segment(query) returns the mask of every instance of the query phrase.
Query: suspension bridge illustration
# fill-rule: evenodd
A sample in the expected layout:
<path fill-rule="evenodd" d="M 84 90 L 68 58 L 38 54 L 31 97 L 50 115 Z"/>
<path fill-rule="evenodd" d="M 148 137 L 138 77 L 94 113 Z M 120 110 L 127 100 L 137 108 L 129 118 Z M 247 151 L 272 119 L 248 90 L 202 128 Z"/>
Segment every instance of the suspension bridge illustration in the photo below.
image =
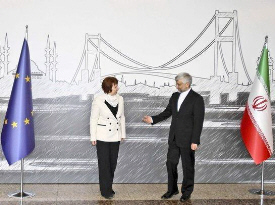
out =
<path fill-rule="evenodd" d="M 243 70 L 247 78 L 248 85 L 252 83 L 251 79 L 247 71 L 242 51 L 239 30 L 237 13 L 236 9 L 232 12 L 223 12 L 215 11 L 215 13 L 207 24 L 195 39 L 183 50 L 177 55 L 170 60 L 158 66 L 147 65 L 130 57 L 113 46 L 104 39 L 101 34 L 95 35 L 86 34 L 84 47 L 80 62 L 72 79 L 71 83 L 78 83 L 77 79 L 81 78 L 81 81 L 89 82 L 106 77 L 107 76 L 101 75 L 101 58 L 108 60 L 124 69 L 127 69 L 127 71 L 111 73 L 107 74 L 114 76 L 118 75 L 137 74 L 152 76 L 156 76 L 169 79 L 174 79 L 175 75 L 171 72 L 177 68 L 181 68 L 186 65 L 197 59 L 211 48 L 214 47 L 214 62 L 213 69 L 214 67 L 213 77 L 218 77 L 218 70 L 223 69 L 229 79 L 231 74 L 237 76 L 236 65 L 237 52 L 239 55 Z M 206 46 L 204 47 L 194 55 L 184 60 L 181 60 L 196 43 L 200 40 L 213 23 L 214 24 L 215 34 Z M 230 61 L 230 66 L 227 66 L 222 46 L 225 42 L 231 42 L 231 51 L 232 55 Z M 110 49 L 113 53 L 123 59 L 123 62 L 104 51 L 104 47 Z M 226 21 L 225 25 L 221 25 L 221 21 Z M 226 33 L 230 33 L 233 35 L 226 35 Z"/>
<path fill-rule="evenodd" d="M 255 182 L 255 176 L 258 172 L 242 145 L 239 129 L 240 120 L 246 104 L 250 86 L 243 86 L 236 81 L 241 71 L 246 78 L 247 85 L 252 83 L 245 64 L 240 38 L 237 11 L 229 12 L 216 12 L 210 19 L 206 19 L 206 23 L 190 43 L 166 61 L 160 62 L 157 66 L 146 64 L 135 59 L 120 50 L 99 34 L 95 35 L 86 34 L 82 54 L 74 75 L 70 82 L 58 80 L 59 61 L 56 43 L 51 41 L 48 34 L 44 56 L 45 60 L 45 73 L 32 60 L 32 79 L 34 91 L 34 110 L 37 121 L 36 126 L 36 133 L 38 149 L 26 162 L 29 183 L 97 183 L 97 162 L 95 152 L 90 152 L 88 120 L 91 112 L 91 103 L 97 90 L 101 90 L 100 82 L 107 72 L 109 76 L 145 75 L 149 78 L 156 77 L 173 80 L 178 70 L 183 70 L 188 66 L 197 69 L 192 63 L 196 62 L 201 67 L 205 67 L 201 59 L 205 59 L 205 55 L 212 57 L 209 66 L 211 70 L 209 79 L 197 79 L 192 87 L 205 98 L 206 114 L 204 128 L 202 136 L 202 149 L 198 152 L 197 175 L 197 183 L 223 183 L 229 180 L 233 183 L 248 182 Z M 122 150 L 120 163 L 129 165 L 119 167 L 117 174 L 119 183 L 164 183 L 166 179 L 165 169 L 161 168 L 157 160 L 148 160 L 147 156 L 154 156 L 158 159 L 164 159 L 170 122 L 165 122 L 161 125 L 154 127 L 146 125 L 140 121 L 144 114 L 153 114 L 165 108 L 172 92 L 173 86 L 158 87 L 145 85 L 140 83 L 129 86 L 124 83 L 121 87 L 121 92 L 125 100 L 125 113 L 127 121 L 127 144 Z M 13 73 L 8 70 L 10 49 L 6 35 L 4 47 L 0 47 L 0 83 L 2 90 L 0 98 L 0 121 L 4 120 L 10 94 L 8 87 L 12 87 Z M 0 156 L 0 166 L 6 176 L 0 178 L 1 183 L 16 183 L 15 173 L 20 171 L 20 166 L 9 167 L 3 156 Z M 273 171 L 275 160 L 271 159 L 266 179 L 273 184 L 275 172 Z M 119 69 L 111 69 L 104 64 L 108 63 Z M 242 178 L 236 175 L 236 171 L 244 174 Z M 148 168 L 136 172 L 140 166 Z M 273 81 L 273 66 L 270 70 Z M 250 170 L 251 174 L 247 174 L 244 170 Z M 129 156 L 129 152 L 138 154 Z M 82 153 L 78 150 L 88 150 Z M 222 75 L 226 75 L 226 79 Z"/>

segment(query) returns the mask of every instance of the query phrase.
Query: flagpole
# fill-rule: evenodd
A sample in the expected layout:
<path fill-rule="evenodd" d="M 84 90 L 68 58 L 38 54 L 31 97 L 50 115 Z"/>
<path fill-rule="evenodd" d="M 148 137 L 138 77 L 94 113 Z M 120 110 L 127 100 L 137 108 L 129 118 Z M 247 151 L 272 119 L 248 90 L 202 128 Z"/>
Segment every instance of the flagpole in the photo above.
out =
<path fill-rule="evenodd" d="M 25 158 L 21 159 L 21 182 L 20 191 L 22 198 L 23 196 L 23 179 L 24 165 L 24 159 Z"/>
<path fill-rule="evenodd" d="M 250 193 L 259 195 L 264 196 L 262 195 L 274 196 L 275 194 L 275 192 L 273 192 L 269 190 L 264 190 L 264 173 L 265 161 L 263 161 L 262 164 L 261 182 L 261 189 L 253 189 L 249 190 Z M 268 48 L 268 36 L 266 36 L 265 39 L 264 48 L 265 46 L 267 50 Z"/>
<path fill-rule="evenodd" d="M 20 188 L 20 192 L 16 193 L 9 194 L 8 196 L 11 197 L 17 197 L 15 198 L 20 197 L 21 199 L 21 204 L 22 202 L 22 198 L 25 197 L 32 197 L 36 195 L 34 193 L 24 192 L 23 189 L 23 178 L 24 174 L 23 176 L 24 170 L 24 158 L 22 158 L 21 161 L 21 173 Z M 26 29 L 25 36 L 26 41 L 28 41 L 28 25 L 26 25 Z"/>
<path fill-rule="evenodd" d="M 262 162 L 262 167 L 261 182 L 261 189 L 250 189 L 249 192 L 253 194 L 259 195 L 274 196 L 275 194 L 275 192 L 268 190 L 264 190 L 264 170 L 265 162 L 266 161 Z"/>
<path fill-rule="evenodd" d="M 261 183 L 261 193 L 263 196 L 264 192 L 264 170 L 265 160 L 262 164 L 262 170 Z"/>

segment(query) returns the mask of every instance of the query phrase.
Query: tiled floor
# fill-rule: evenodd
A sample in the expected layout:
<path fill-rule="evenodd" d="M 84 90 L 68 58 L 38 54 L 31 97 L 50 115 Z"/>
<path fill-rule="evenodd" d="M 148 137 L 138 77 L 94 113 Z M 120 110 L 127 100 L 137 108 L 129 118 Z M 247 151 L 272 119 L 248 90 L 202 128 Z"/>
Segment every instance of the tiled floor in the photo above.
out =
<path fill-rule="evenodd" d="M 0 205 L 16 205 L 21 204 L 32 205 L 36 204 L 47 205 L 65 205 L 82 204 L 86 205 L 95 204 L 109 205 L 113 204 L 118 205 L 147 204 L 162 204 L 169 205 L 175 204 L 198 205 L 252 205 L 256 204 L 275 205 L 275 196 L 264 196 L 261 201 L 261 196 L 248 193 L 248 189 L 260 188 L 260 184 L 196 184 L 191 199 L 184 203 L 179 202 L 180 194 L 174 196 L 169 200 L 161 200 L 160 198 L 162 194 L 166 192 L 167 184 L 115 184 L 113 188 L 116 193 L 115 197 L 111 200 L 106 200 L 100 196 L 98 184 L 26 184 L 23 191 L 35 193 L 35 197 L 23 199 L 23 201 L 15 198 L 9 198 L 8 194 L 19 190 L 20 186 L 19 184 L 0 184 Z M 275 185 L 270 184 L 266 184 L 264 188 L 275 192 Z"/>

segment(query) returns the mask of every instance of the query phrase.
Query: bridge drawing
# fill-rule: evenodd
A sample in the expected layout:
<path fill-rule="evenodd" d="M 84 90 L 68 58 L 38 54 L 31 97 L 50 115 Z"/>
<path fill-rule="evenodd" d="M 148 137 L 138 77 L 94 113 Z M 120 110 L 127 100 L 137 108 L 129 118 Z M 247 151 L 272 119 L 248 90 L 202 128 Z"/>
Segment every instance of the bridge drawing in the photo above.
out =
<path fill-rule="evenodd" d="M 208 23 L 194 40 L 183 50 L 177 55 L 170 60 L 157 66 L 148 65 L 138 61 L 117 49 L 104 39 L 101 34 L 95 35 L 86 34 L 84 48 L 79 64 L 73 77 L 71 83 L 87 82 L 86 83 L 106 77 L 107 76 L 101 75 L 101 68 L 102 70 L 101 59 L 108 60 L 124 69 L 127 69 L 127 71 L 116 72 L 107 74 L 114 76 L 118 75 L 139 74 L 150 76 L 155 76 L 170 79 L 174 79 L 176 74 L 172 72 L 177 68 L 182 68 L 186 65 L 199 58 L 203 54 L 210 51 L 210 48 L 214 48 L 214 62 L 213 69 L 214 71 L 210 78 L 220 78 L 222 81 L 226 78 L 229 83 L 231 78 L 238 78 L 238 72 L 236 68 L 237 61 L 237 57 L 240 58 L 241 66 L 245 74 L 248 86 L 252 83 L 252 81 L 248 73 L 243 56 L 239 31 L 237 11 L 229 12 L 220 12 L 217 10 Z M 202 38 L 208 30 L 212 29 L 212 26 L 215 30 L 212 39 L 208 40 L 207 45 L 188 58 L 183 60 L 182 59 Z M 230 43 L 230 52 L 231 53 L 230 59 L 225 59 L 223 48 L 223 43 Z M 218 72 L 219 70 L 223 70 L 226 76 L 220 76 Z M 112 53 L 110 54 L 104 51 L 108 49 Z"/>
<path fill-rule="evenodd" d="M 212 69 L 207 79 L 195 78 L 192 87 L 202 95 L 205 101 L 206 111 L 201 147 L 196 165 L 198 183 L 222 183 L 230 181 L 234 183 L 247 182 L 257 183 L 256 179 L 260 178 L 260 174 L 243 146 L 240 135 L 239 127 L 250 90 L 251 79 L 247 71 L 240 39 L 237 11 L 229 12 L 222 12 L 216 11 L 204 27 L 192 41 L 166 60 L 162 62 L 157 62 L 157 66 L 144 63 L 121 51 L 99 34 L 95 35 L 86 34 L 81 58 L 75 71 L 75 66 L 65 68 L 76 72 L 70 82 L 64 81 L 59 81 L 57 70 L 62 70 L 62 63 L 58 56 L 63 54 L 55 42 L 50 40 L 48 34 L 43 49 L 43 65 L 31 60 L 34 103 L 34 109 L 36 124 L 36 137 L 38 149 L 26 160 L 26 170 L 28 183 L 98 183 L 96 152 L 91 151 L 89 140 L 89 120 L 93 98 L 101 88 L 97 86 L 108 71 L 108 75 L 123 76 L 122 83 L 129 76 L 133 74 L 149 76 L 142 79 L 143 83 L 136 82 L 132 85 L 120 83 L 120 93 L 124 96 L 127 133 L 127 146 L 122 146 L 120 164 L 128 166 L 119 166 L 117 172 L 117 183 L 164 183 L 166 179 L 165 167 L 160 167 L 159 161 L 165 162 L 170 121 L 166 121 L 157 126 L 146 125 L 140 121 L 145 114 L 154 115 L 165 109 L 174 87 L 166 84 L 168 79 L 173 81 L 178 69 L 183 70 L 188 66 L 193 65 L 196 61 L 200 68 L 206 55 L 212 59 L 208 66 Z M 13 81 L 13 74 L 9 56 L 10 50 L 7 34 L 4 43 L 0 49 L 0 123 L 4 120 Z M 9 167 L 0 150 L 0 166 L 4 177 L 0 178 L 0 183 L 16 183 L 20 176 L 20 166 Z M 267 168 L 267 181 L 273 184 L 275 175 L 274 168 L 275 158 L 269 160 Z M 163 78 L 162 86 L 158 87 L 147 82 L 153 77 Z M 241 72 L 246 78 L 246 84 L 239 84 L 237 79 Z M 270 57 L 270 78 L 273 82 L 273 62 Z M 105 66 L 105 61 L 117 66 L 117 70 Z M 275 111 L 275 96 L 272 95 L 273 118 Z M 148 156 L 154 156 L 156 160 L 148 160 Z M 231 175 L 237 172 L 244 175 Z M 141 166 L 147 168 L 138 171 Z M 274 82 L 271 88 L 275 90 Z M 132 156 L 128 153 L 137 153 Z M 78 150 L 87 150 L 82 152 Z"/>
<path fill-rule="evenodd" d="M 248 92 L 252 82 L 248 72 L 246 66 L 241 45 L 238 22 L 237 11 L 229 12 L 223 12 L 215 11 L 214 15 L 207 22 L 205 26 L 192 41 L 177 53 L 173 54 L 163 62 L 157 62 L 157 65 L 150 65 L 139 61 L 131 57 L 114 46 L 99 34 L 95 35 L 86 34 L 81 57 L 76 70 L 72 68 L 75 72 L 72 79 L 59 81 L 57 71 L 62 68 L 63 63 L 59 60 L 55 41 L 50 41 L 48 33 L 43 57 L 45 60 L 43 64 L 38 64 L 32 59 L 32 79 L 37 91 L 34 91 L 35 96 L 44 97 L 38 90 L 51 89 L 51 92 L 48 92 L 47 97 L 65 96 L 73 94 L 82 94 L 84 99 L 89 94 L 94 94 L 100 92 L 101 88 L 101 80 L 107 76 L 114 76 L 118 78 L 121 83 L 121 91 L 125 93 L 147 93 L 153 95 L 170 95 L 170 93 L 175 91 L 174 80 L 176 74 L 183 71 L 189 72 L 194 76 L 192 86 L 196 91 L 203 92 L 210 92 L 210 103 L 217 104 L 221 102 L 220 94 L 229 93 L 229 101 L 235 101 L 237 97 L 237 92 Z M 8 97 L 10 93 L 14 71 L 11 67 L 9 56 L 10 52 L 7 33 L 5 39 L 4 46 L 0 48 L 0 84 L 3 88 L 2 97 Z M 274 77 L 273 60 L 269 54 L 269 61 L 271 85 L 275 88 Z M 202 71 L 200 77 L 194 75 L 192 71 Z M 207 67 L 205 73 L 201 70 Z"/>

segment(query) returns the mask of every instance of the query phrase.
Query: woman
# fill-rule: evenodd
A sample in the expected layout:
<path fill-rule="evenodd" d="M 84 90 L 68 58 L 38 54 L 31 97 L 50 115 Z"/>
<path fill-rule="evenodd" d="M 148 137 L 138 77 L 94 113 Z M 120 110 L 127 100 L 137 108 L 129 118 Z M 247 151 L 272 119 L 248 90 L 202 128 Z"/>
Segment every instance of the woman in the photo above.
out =
<path fill-rule="evenodd" d="M 107 199 L 112 199 L 115 193 L 112 188 L 114 173 L 116 168 L 119 149 L 120 142 L 126 137 L 125 123 L 124 108 L 124 104 L 123 97 L 117 94 L 118 88 L 118 80 L 113 77 L 108 77 L 103 80 L 102 84 L 102 88 L 105 94 L 101 95 L 97 97 L 93 100 L 92 107 L 90 123 L 91 141 L 92 145 L 96 145 L 97 151 L 99 174 L 99 179 L 100 189 L 101 195 Z"/>

